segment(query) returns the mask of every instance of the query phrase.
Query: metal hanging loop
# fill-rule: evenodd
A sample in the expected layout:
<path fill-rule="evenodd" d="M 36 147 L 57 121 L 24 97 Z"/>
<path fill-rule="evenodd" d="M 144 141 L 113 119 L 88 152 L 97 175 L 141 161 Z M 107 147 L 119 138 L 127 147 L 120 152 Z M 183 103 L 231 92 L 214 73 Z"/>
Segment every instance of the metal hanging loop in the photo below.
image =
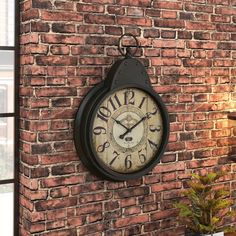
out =
<path fill-rule="evenodd" d="M 121 54 L 122 55 L 126 57 L 130 57 L 135 56 L 136 53 L 139 47 L 139 43 L 137 39 L 133 34 L 129 33 L 126 33 L 122 35 L 119 39 L 118 43 L 118 47 L 119 51 Z M 128 37 L 132 37 L 135 41 L 135 45 L 129 46 L 122 46 L 122 40 L 125 36 Z M 131 48 L 135 48 L 135 49 L 132 53 Z M 126 48 L 122 50 L 122 47 Z"/>

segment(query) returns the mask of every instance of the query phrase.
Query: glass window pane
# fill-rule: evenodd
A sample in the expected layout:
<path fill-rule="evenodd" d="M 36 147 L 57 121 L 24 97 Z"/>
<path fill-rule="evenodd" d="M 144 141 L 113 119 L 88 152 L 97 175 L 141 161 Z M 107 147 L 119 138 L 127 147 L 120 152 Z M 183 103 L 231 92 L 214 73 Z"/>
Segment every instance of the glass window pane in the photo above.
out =
<path fill-rule="evenodd" d="M 0 185 L 0 234 L 6 236 L 13 236 L 13 224 L 14 220 L 13 215 L 13 201 L 14 203 L 13 193 L 14 185 L 12 184 L 7 184 L 5 185 Z"/>
<path fill-rule="evenodd" d="M 14 46 L 14 35 L 15 37 L 14 30 L 14 18 L 15 20 L 14 14 L 15 16 L 14 7 L 14 0 L 1 0 L 0 3 L 0 42 L 0 46 Z"/>
<path fill-rule="evenodd" d="M 14 51 L 4 51 L 0 50 L 0 113 L 5 113 L 14 112 Z"/>
<path fill-rule="evenodd" d="M 14 176 L 14 156 L 13 158 L 14 152 L 14 120 L 11 116 L 7 118 L 0 118 L 0 180 L 8 179 L 12 179 Z"/>

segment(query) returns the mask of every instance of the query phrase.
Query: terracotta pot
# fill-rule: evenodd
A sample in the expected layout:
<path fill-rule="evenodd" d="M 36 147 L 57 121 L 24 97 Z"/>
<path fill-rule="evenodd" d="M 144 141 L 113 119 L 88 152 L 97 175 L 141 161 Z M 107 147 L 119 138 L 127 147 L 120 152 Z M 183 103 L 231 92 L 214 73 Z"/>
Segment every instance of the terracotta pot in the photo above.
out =
<path fill-rule="evenodd" d="M 187 233 L 186 236 L 224 236 L 224 232 L 217 232 L 219 233 L 207 234 L 193 233 Z"/>

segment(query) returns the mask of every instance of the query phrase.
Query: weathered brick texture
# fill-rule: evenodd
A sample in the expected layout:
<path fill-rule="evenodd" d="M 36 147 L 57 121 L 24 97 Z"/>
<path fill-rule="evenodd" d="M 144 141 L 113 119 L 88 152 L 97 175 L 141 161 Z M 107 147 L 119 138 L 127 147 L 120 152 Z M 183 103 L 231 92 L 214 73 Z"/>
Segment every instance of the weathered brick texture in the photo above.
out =
<path fill-rule="evenodd" d="M 226 170 L 228 174 L 221 184 L 229 188 L 232 198 L 236 200 L 236 164 L 230 160 L 229 156 L 236 152 L 236 128 L 228 125 L 227 112 L 236 108 L 236 16 L 236 0 L 177 0 L 171 1 L 145 0 L 21 0 L 21 56 L 20 144 L 20 236 L 74 236 L 78 235 L 107 236 L 141 235 L 146 236 L 168 236 L 183 235 L 184 229 L 176 220 L 177 213 L 172 204 L 177 199 L 182 197 L 181 192 L 192 172 L 204 172 L 214 170 Z M 114 61 L 120 57 L 116 46 L 119 38 L 122 33 L 131 33 L 137 36 L 141 44 L 138 54 L 140 59 L 148 69 L 153 88 L 162 96 L 170 113 L 171 131 L 168 147 L 162 161 L 152 172 L 140 179 L 124 182 L 110 182 L 94 176 L 84 167 L 76 153 L 73 141 L 73 120 L 81 100 L 93 86 L 101 81 Z M 230 223 L 230 219 L 224 222 Z"/>

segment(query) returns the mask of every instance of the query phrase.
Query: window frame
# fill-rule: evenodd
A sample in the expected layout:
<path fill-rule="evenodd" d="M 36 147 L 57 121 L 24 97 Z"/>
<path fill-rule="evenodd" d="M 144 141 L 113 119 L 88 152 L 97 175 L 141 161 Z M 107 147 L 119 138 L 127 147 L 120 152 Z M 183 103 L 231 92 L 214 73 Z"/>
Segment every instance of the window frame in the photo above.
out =
<path fill-rule="evenodd" d="M 13 148 L 14 160 L 13 164 L 14 170 L 14 175 L 12 179 L 8 179 L 0 180 L 0 186 L 8 184 L 13 184 L 14 186 L 13 197 L 14 201 L 13 206 L 14 210 L 13 215 L 13 236 L 19 236 L 19 165 L 20 161 L 19 153 L 20 155 L 19 148 L 19 123 L 20 115 L 19 99 L 20 69 L 20 62 L 19 55 L 20 47 L 19 43 L 20 25 L 20 4 L 18 0 L 14 0 L 14 10 L 13 17 L 15 17 L 14 26 L 14 46 L 0 46 L 0 50 L 5 51 L 14 51 L 14 73 L 13 71 L 14 79 L 14 95 L 15 93 L 14 102 L 14 112 L 4 113 L 0 113 L 0 118 L 12 117 L 14 120 L 14 144 Z"/>

